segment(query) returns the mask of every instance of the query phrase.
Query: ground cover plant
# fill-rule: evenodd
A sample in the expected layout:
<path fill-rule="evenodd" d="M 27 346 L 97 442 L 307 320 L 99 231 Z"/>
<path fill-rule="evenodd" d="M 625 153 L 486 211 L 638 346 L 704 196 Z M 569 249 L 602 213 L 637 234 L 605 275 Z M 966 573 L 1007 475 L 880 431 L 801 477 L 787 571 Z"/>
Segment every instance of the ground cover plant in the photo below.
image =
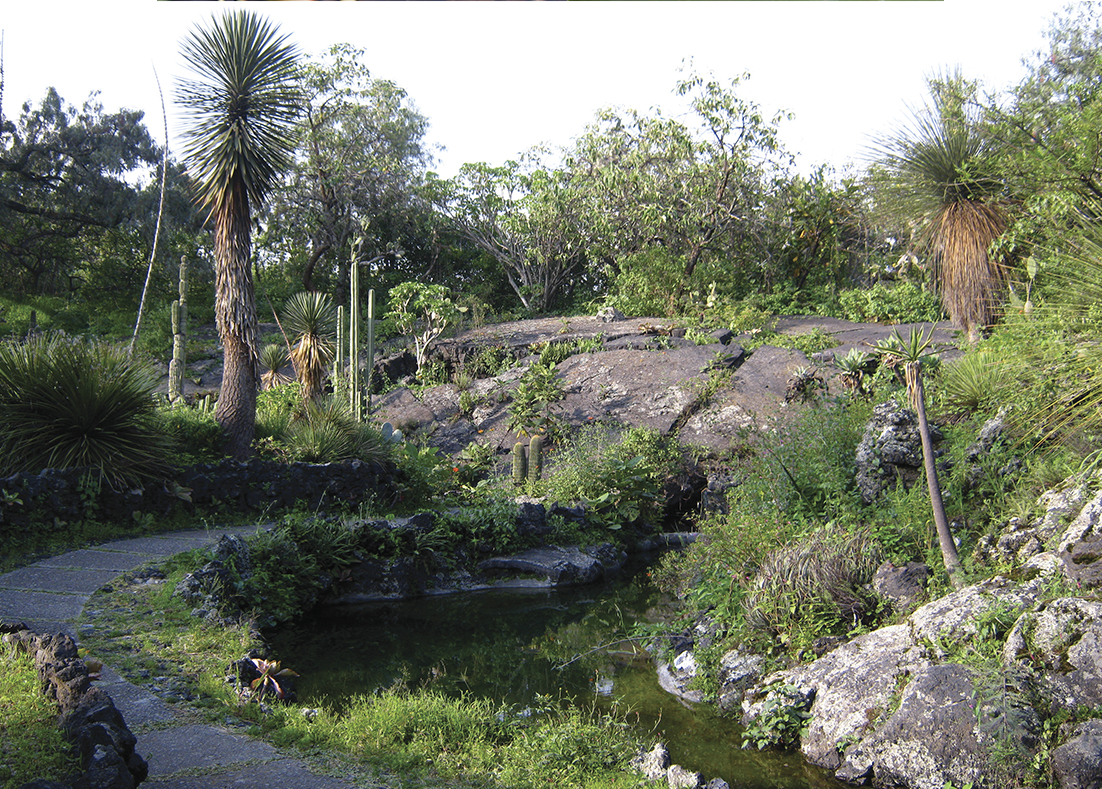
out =
<path fill-rule="evenodd" d="M 0 644 L 0 747 L 0 788 L 13 789 L 36 779 L 58 780 L 68 777 L 79 770 L 79 762 L 57 723 L 58 710 L 56 704 L 45 697 L 41 690 L 41 684 L 31 656 L 19 651 L 13 644 Z"/>

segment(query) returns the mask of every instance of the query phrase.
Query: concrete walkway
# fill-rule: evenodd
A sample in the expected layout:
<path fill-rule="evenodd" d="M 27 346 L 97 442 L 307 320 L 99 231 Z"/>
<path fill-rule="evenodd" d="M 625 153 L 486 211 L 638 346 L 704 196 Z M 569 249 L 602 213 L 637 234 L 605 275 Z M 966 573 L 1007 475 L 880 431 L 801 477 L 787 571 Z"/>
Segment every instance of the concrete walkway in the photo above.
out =
<path fill-rule="evenodd" d="M 167 703 L 141 687 L 133 685 L 105 665 L 99 687 L 108 692 L 138 740 L 137 752 L 148 761 L 150 772 L 146 784 L 159 789 L 266 789 L 277 786 L 311 789 L 343 789 L 357 784 L 311 773 L 301 761 L 281 753 L 271 745 L 225 728 L 186 720 Z M 38 633 L 66 633 L 79 642 L 76 622 L 91 594 L 122 573 L 181 552 L 214 544 L 222 534 L 250 535 L 257 531 L 256 525 L 205 531 L 191 531 L 122 540 L 61 555 L 0 575 L 0 620 L 23 621 Z"/>

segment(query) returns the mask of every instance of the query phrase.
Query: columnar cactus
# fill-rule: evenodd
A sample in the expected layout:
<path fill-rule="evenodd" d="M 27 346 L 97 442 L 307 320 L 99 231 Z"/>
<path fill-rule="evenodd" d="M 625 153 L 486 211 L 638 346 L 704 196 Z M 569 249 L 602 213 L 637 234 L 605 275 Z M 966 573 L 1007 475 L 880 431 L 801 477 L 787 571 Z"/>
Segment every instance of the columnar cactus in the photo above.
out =
<path fill-rule="evenodd" d="M 521 442 L 517 442 L 513 447 L 512 458 L 512 475 L 514 484 L 518 486 L 523 485 L 527 475 L 527 465 L 526 450 L 524 446 Z"/>
<path fill-rule="evenodd" d="M 541 478 L 543 457 L 542 456 L 542 440 L 541 436 L 537 435 L 530 440 L 527 475 L 530 483 L 535 483 Z"/>
<path fill-rule="evenodd" d="M 179 268 L 179 300 L 173 302 L 171 315 L 173 335 L 173 356 L 169 366 L 168 397 L 170 402 L 175 402 L 183 397 L 183 382 L 186 363 L 187 309 L 187 294 L 188 288 L 186 256 L 182 256 Z"/>

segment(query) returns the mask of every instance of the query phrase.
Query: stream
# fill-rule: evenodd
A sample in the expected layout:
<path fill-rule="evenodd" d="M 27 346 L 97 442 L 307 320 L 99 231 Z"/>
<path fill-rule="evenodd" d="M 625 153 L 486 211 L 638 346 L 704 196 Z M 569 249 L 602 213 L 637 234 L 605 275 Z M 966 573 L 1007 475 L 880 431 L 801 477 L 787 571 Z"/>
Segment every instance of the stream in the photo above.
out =
<path fill-rule="evenodd" d="M 719 717 L 710 705 L 690 705 L 660 688 L 653 662 L 638 644 L 620 638 L 636 623 L 668 619 L 668 601 L 641 575 L 605 585 L 562 589 L 496 590 L 426 597 L 407 601 L 320 608 L 305 621 L 267 638 L 276 658 L 302 674 L 296 683 L 300 703 L 341 707 L 344 701 L 403 681 L 411 687 L 429 686 L 450 695 L 468 694 L 510 704 L 521 710 L 536 704 L 537 697 L 568 698 L 581 705 L 628 709 L 644 737 L 666 741 L 672 761 L 709 778 L 720 777 L 737 789 L 833 789 L 844 786 L 825 772 L 807 765 L 799 754 L 741 749 L 741 727 L 731 718 Z M 613 645 L 594 651 L 595 645 Z"/>

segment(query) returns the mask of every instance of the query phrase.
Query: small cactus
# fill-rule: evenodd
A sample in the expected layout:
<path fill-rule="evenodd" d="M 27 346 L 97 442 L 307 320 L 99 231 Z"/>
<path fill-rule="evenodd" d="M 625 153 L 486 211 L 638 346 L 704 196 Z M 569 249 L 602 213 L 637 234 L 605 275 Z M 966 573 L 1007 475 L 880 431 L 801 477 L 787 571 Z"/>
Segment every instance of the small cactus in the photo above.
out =
<path fill-rule="evenodd" d="M 530 483 L 535 483 L 541 478 L 543 457 L 542 454 L 542 440 L 541 436 L 537 435 L 530 440 L 527 475 Z"/>
<path fill-rule="evenodd" d="M 523 485 L 527 475 L 528 467 L 525 447 L 521 442 L 517 442 L 513 447 L 512 460 L 512 474 L 514 484 L 518 486 Z"/>
<path fill-rule="evenodd" d="M 380 431 L 384 440 L 394 443 L 399 443 L 403 441 L 404 436 L 401 430 L 394 428 L 390 422 L 385 422 L 381 425 Z"/>

